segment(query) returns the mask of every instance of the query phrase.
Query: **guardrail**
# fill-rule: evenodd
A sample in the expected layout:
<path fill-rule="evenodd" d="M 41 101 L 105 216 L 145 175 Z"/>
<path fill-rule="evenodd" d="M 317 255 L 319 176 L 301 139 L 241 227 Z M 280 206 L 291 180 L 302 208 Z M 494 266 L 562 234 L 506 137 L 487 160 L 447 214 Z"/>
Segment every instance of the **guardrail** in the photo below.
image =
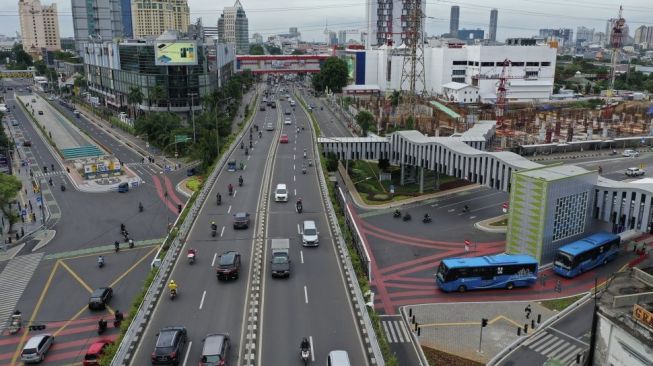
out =
<path fill-rule="evenodd" d="M 519 338 L 494 356 L 485 366 L 491 366 L 498 365 L 504 358 L 508 356 L 514 351 L 518 349 L 521 345 L 532 337 L 545 329 L 553 323 L 565 316 L 572 311 L 583 305 L 592 298 L 594 292 L 590 292 L 560 312 L 540 324 L 536 331 Z"/>
<path fill-rule="evenodd" d="M 221 157 L 200 191 L 189 212 L 176 234 L 164 259 L 160 262 L 158 271 L 126 332 L 112 361 L 110 366 L 129 365 L 142 335 L 153 312 L 157 302 L 165 288 L 166 281 L 173 268 L 187 234 L 209 193 L 226 163 L 230 155 L 243 138 L 247 130 L 245 126 L 239 133 L 229 148 Z M 251 124 L 255 111 L 243 125 Z M 174 224 L 182 217 L 180 214 Z M 170 232 L 165 241 L 169 240 Z"/>
<path fill-rule="evenodd" d="M 367 277 L 368 281 L 372 281 L 373 279 L 371 268 L 371 261 L 369 253 L 362 239 L 362 236 L 348 204 L 346 196 L 341 187 L 338 187 L 338 195 L 336 195 L 343 210 L 346 224 L 351 232 L 355 234 L 352 238 L 354 247 L 355 247 L 360 258 L 366 268 Z"/>
<path fill-rule="evenodd" d="M 334 208 L 330 199 L 326 179 L 322 170 L 321 156 L 317 142 L 316 131 L 311 127 L 311 135 L 314 142 L 312 145 L 316 164 L 316 168 L 322 199 L 326 208 L 326 214 L 337 246 L 339 258 L 344 268 L 348 288 L 354 309 L 359 323 L 358 326 L 362 334 L 361 335 L 367 348 L 368 358 L 371 365 L 385 366 L 385 362 L 373 327 L 371 319 L 366 308 L 366 304 L 362 293 L 358 283 L 357 277 L 350 258 L 347 251 L 347 245 L 343 238 L 343 235 L 338 223 Z M 295 98 L 301 101 L 300 105 L 313 123 L 313 116 L 306 111 L 305 102 L 302 97 L 295 94 Z"/>

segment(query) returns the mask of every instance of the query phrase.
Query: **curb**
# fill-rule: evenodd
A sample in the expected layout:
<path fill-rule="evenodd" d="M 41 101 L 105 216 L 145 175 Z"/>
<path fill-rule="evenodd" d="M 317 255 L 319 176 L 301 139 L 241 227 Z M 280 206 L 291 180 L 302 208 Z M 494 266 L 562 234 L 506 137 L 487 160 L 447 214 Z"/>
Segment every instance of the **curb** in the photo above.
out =
<path fill-rule="evenodd" d="M 482 231 L 490 233 L 507 233 L 507 226 L 503 227 L 493 227 L 489 225 L 490 223 L 502 220 L 508 217 L 508 214 L 504 214 L 493 218 L 491 218 L 477 222 L 474 225 L 475 228 Z"/>

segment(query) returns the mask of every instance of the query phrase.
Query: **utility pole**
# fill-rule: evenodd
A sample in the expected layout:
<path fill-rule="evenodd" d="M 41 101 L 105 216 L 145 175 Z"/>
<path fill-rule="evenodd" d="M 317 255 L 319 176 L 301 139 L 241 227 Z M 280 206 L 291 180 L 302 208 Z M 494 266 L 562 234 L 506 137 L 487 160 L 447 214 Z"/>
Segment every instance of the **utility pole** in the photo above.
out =
<path fill-rule="evenodd" d="M 196 143 L 196 130 L 194 116 L 194 108 L 193 110 L 194 104 L 194 97 L 198 94 L 196 93 L 189 93 L 189 95 L 191 98 L 191 104 L 190 108 L 191 118 L 193 129 L 193 142 Z"/>

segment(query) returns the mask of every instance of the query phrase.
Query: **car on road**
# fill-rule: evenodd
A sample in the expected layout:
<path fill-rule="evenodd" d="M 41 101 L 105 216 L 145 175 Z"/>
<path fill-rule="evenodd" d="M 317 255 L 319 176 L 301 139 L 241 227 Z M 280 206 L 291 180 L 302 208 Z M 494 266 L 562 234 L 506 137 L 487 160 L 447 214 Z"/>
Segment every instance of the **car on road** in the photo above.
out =
<path fill-rule="evenodd" d="M 227 166 L 227 170 L 230 172 L 235 172 L 237 169 L 236 161 L 234 160 L 230 161 L 228 161 Z"/>
<path fill-rule="evenodd" d="M 31 140 L 27 140 L 27 139 L 23 141 L 23 146 L 26 147 L 31 147 L 32 145 L 32 144 Z"/>
<path fill-rule="evenodd" d="M 301 233 L 303 246 L 319 246 L 319 232 L 317 231 L 317 227 L 315 221 L 311 220 L 305 220 L 302 224 Z"/>
<path fill-rule="evenodd" d="M 241 262 L 241 255 L 236 251 L 228 251 L 220 255 L 218 262 L 218 266 L 216 270 L 216 275 L 219 280 L 238 279 Z"/>
<path fill-rule="evenodd" d="M 351 366 L 350 360 L 347 352 L 343 350 L 335 350 L 328 353 L 327 359 L 327 366 Z"/>
<path fill-rule="evenodd" d="M 250 221 L 250 217 L 249 213 L 243 212 L 239 212 L 235 214 L 234 215 L 233 224 L 233 228 L 236 229 L 246 229 L 249 227 Z"/>
<path fill-rule="evenodd" d="M 87 350 L 86 354 L 85 354 L 83 362 L 83 366 L 99 365 L 99 361 L 103 355 L 106 351 L 107 347 L 114 342 L 107 340 L 100 340 L 100 341 L 92 343 Z"/>
<path fill-rule="evenodd" d="M 285 115 L 291 115 L 291 113 L 290 109 L 286 109 L 285 111 Z"/>
<path fill-rule="evenodd" d="M 275 191 L 275 201 L 278 202 L 287 202 L 288 200 L 288 193 L 286 184 L 285 184 L 279 183 L 281 184 L 277 184 Z"/>
<path fill-rule="evenodd" d="M 274 129 L 274 124 L 272 122 L 268 122 L 266 125 L 266 130 L 269 131 L 273 131 Z"/>
<path fill-rule="evenodd" d="M 125 193 L 129 192 L 129 184 L 125 182 L 118 184 L 118 192 L 121 193 Z"/>
<path fill-rule="evenodd" d="M 645 171 L 646 170 L 635 167 L 630 167 L 632 168 L 627 168 L 625 172 L 625 175 L 631 177 L 643 176 L 645 173 Z"/>
<path fill-rule="evenodd" d="M 288 135 L 284 134 L 283 133 L 280 137 L 280 140 L 279 140 L 281 144 L 287 144 L 289 142 Z"/>
<path fill-rule="evenodd" d="M 260 107 L 260 111 L 264 111 L 266 110 L 266 106 L 265 104 L 261 104 Z"/>
<path fill-rule="evenodd" d="M 287 116 L 284 120 L 284 125 L 291 125 L 292 123 L 291 119 L 288 117 Z"/>
<path fill-rule="evenodd" d="M 12 126 L 19 126 L 19 122 L 15 119 L 12 119 L 11 122 Z"/>
<path fill-rule="evenodd" d="M 100 287 L 102 288 L 95 289 L 92 293 L 89 298 L 88 307 L 91 310 L 104 310 L 111 299 L 113 295 L 113 291 L 111 287 Z"/>
<path fill-rule="evenodd" d="M 637 150 L 629 149 L 627 149 L 623 151 L 622 156 L 625 157 L 637 157 L 639 156 L 639 152 L 635 151 Z"/>
<path fill-rule="evenodd" d="M 186 346 L 187 340 L 187 331 L 185 327 L 177 326 L 162 328 L 157 335 L 157 338 L 154 350 L 151 355 L 151 360 L 153 365 L 178 365 L 181 359 L 184 355 L 183 352 Z"/>
<path fill-rule="evenodd" d="M 24 363 L 38 363 L 43 361 L 48 351 L 51 347 L 54 341 L 54 335 L 47 333 L 33 336 L 27 342 L 23 348 L 20 358 Z"/>
<path fill-rule="evenodd" d="M 228 366 L 229 355 L 231 344 L 229 335 L 224 333 L 215 333 L 213 334 L 208 334 L 203 341 L 203 347 L 199 365 L 202 366 Z"/>
<path fill-rule="evenodd" d="M 44 114 L 42 110 L 39 110 L 38 113 L 39 115 L 43 115 Z"/>

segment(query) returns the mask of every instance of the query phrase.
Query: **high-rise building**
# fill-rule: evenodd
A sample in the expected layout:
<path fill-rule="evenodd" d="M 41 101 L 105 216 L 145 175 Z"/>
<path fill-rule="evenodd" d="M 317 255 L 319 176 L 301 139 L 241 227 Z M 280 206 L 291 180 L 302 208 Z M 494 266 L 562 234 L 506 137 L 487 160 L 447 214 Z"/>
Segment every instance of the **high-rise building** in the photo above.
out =
<path fill-rule="evenodd" d="M 121 17 L 123 33 L 123 37 L 128 38 L 133 38 L 133 23 L 131 5 L 131 0 L 121 0 Z"/>
<path fill-rule="evenodd" d="M 81 52 L 83 42 L 87 42 L 91 39 L 97 41 L 109 41 L 123 36 L 123 21 L 121 7 L 121 0 L 71 0 L 72 9 L 74 37 L 76 41 L 76 49 Z"/>
<path fill-rule="evenodd" d="M 225 43 L 230 43 L 235 44 L 237 54 L 247 54 L 249 51 L 249 44 L 248 21 L 244 10 L 239 0 L 236 0 L 233 6 L 224 8 L 223 13 L 218 20 L 218 34 L 220 42 Z"/>
<path fill-rule="evenodd" d="M 190 23 L 189 8 L 187 0 L 131 0 L 131 10 L 134 38 L 157 37 L 166 31 L 171 30 L 175 30 L 182 33 L 186 33 Z"/>
<path fill-rule="evenodd" d="M 345 30 L 340 30 L 338 33 L 338 42 L 336 42 L 340 45 L 343 45 L 347 43 L 347 31 Z"/>
<path fill-rule="evenodd" d="M 577 28 L 576 35 L 576 39 L 577 43 L 589 42 L 593 42 L 594 36 L 594 32 L 595 32 L 594 28 L 588 28 L 581 26 Z"/>
<path fill-rule="evenodd" d="M 476 40 L 483 40 L 484 38 L 484 30 L 480 29 L 470 30 L 472 29 L 461 29 L 457 31 L 457 38 L 471 44 Z"/>
<path fill-rule="evenodd" d="M 254 33 L 252 37 L 254 43 L 259 44 L 263 43 L 263 36 L 259 33 Z"/>
<path fill-rule="evenodd" d="M 459 6 L 451 6 L 450 19 L 450 26 L 449 33 L 451 37 L 458 37 L 457 33 L 459 28 L 459 18 L 460 10 Z"/>
<path fill-rule="evenodd" d="M 646 26 L 642 25 L 635 30 L 634 37 L 634 43 L 640 46 L 645 49 L 653 48 L 653 26 Z"/>
<path fill-rule="evenodd" d="M 381 45 L 390 45 L 396 47 L 400 46 L 409 36 L 409 29 L 405 26 L 406 22 L 402 20 L 405 10 L 405 2 L 401 0 L 371 0 L 367 2 L 366 16 L 367 30 L 367 36 L 366 47 Z M 425 14 L 426 8 L 426 0 L 413 0 L 419 1 L 422 14 Z"/>
<path fill-rule="evenodd" d="M 562 28 L 558 29 L 539 29 L 539 37 L 543 38 L 547 40 L 554 40 L 560 42 L 558 43 L 565 47 L 570 47 L 572 43 L 573 39 L 573 30 L 569 28 Z"/>
<path fill-rule="evenodd" d="M 60 43 L 57 6 L 56 3 L 46 6 L 41 5 L 40 0 L 19 0 L 19 13 L 22 41 L 22 46 L 24 51 L 37 58 L 41 55 L 42 48 L 52 51 L 61 49 Z"/>
<path fill-rule="evenodd" d="M 495 42 L 496 42 L 497 25 L 498 21 L 498 10 L 496 9 L 492 9 L 490 13 L 490 18 L 489 33 L 488 37 L 490 41 Z"/>
<path fill-rule="evenodd" d="M 290 37 L 297 38 L 299 38 L 301 34 L 300 34 L 297 27 L 290 27 L 289 29 L 289 33 Z"/>

